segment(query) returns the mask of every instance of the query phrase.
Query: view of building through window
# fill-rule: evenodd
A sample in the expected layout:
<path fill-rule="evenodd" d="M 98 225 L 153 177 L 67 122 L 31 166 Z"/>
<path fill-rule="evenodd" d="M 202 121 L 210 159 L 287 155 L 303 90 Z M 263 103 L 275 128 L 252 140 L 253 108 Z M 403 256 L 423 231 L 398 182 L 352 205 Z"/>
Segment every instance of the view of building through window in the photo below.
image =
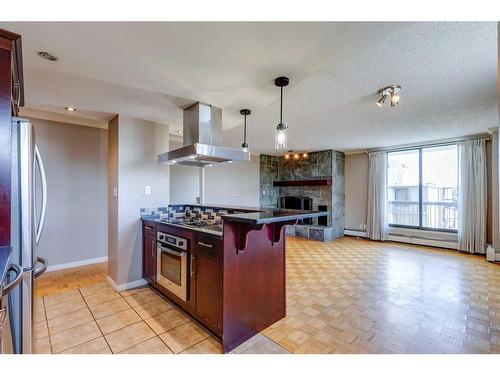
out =
<path fill-rule="evenodd" d="M 439 146 L 388 153 L 388 221 L 391 226 L 408 226 L 422 228 L 453 230 L 458 230 L 458 150 L 456 145 Z"/>

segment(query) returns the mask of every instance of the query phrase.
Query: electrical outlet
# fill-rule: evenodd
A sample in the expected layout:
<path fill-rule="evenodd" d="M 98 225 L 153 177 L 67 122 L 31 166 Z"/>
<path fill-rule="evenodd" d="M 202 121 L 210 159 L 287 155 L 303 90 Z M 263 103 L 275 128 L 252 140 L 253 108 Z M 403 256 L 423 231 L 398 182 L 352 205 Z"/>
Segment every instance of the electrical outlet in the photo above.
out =
<path fill-rule="evenodd" d="M 113 197 L 116 198 L 118 197 L 118 189 L 119 188 L 115 187 L 113 189 Z"/>
<path fill-rule="evenodd" d="M 262 193 L 264 195 L 266 195 L 266 190 L 263 190 Z"/>
<path fill-rule="evenodd" d="M 151 186 L 147 185 L 146 187 L 145 185 L 144 193 L 145 191 L 145 195 L 151 195 Z"/>

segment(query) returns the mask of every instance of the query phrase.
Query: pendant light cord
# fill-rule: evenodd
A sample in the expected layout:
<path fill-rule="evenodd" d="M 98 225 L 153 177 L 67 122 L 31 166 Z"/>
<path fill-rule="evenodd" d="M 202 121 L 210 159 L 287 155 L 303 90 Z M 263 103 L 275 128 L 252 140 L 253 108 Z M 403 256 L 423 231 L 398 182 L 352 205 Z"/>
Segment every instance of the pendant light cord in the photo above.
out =
<path fill-rule="evenodd" d="M 281 97 L 280 102 L 280 124 L 284 123 L 282 121 L 282 117 L 283 101 L 283 86 L 281 86 L 280 89 L 281 92 L 280 97 Z"/>
<path fill-rule="evenodd" d="M 247 115 L 245 113 L 244 118 L 244 142 L 246 145 L 247 137 L 247 132 L 246 119 Z"/>

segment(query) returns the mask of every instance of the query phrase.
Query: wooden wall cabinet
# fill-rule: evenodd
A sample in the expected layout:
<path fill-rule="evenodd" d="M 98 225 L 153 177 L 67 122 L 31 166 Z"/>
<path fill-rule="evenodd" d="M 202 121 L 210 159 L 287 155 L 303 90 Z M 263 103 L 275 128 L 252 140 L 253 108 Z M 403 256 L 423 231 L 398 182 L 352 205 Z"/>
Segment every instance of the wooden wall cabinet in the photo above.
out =
<path fill-rule="evenodd" d="M 21 40 L 21 36 L 5 30 L 0 29 L 0 246 L 9 246 L 11 242 L 11 170 L 12 151 L 11 140 L 11 127 L 12 115 L 17 115 L 19 107 L 24 105 Z"/>

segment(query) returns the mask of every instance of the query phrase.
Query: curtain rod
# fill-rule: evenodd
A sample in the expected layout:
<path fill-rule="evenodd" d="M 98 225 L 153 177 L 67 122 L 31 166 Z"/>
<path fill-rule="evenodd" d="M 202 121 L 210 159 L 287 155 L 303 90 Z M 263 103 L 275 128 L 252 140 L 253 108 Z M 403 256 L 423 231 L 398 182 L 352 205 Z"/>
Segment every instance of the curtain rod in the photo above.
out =
<path fill-rule="evenodd" d="M 400 146 L 389 147 L 375 148 L 366 150 L 367 153 L 379 151 L 403 151 L 412 149 L 416 148 L 425 147 L 443 146 L 457 143 L 470 140 L 478 140 L 480 139 L 491 140 L 491 135 L 486 133 L 471 135 L 469 136 L 444 139 L 428 142 L 424 142 L 408 144 Z"/>

